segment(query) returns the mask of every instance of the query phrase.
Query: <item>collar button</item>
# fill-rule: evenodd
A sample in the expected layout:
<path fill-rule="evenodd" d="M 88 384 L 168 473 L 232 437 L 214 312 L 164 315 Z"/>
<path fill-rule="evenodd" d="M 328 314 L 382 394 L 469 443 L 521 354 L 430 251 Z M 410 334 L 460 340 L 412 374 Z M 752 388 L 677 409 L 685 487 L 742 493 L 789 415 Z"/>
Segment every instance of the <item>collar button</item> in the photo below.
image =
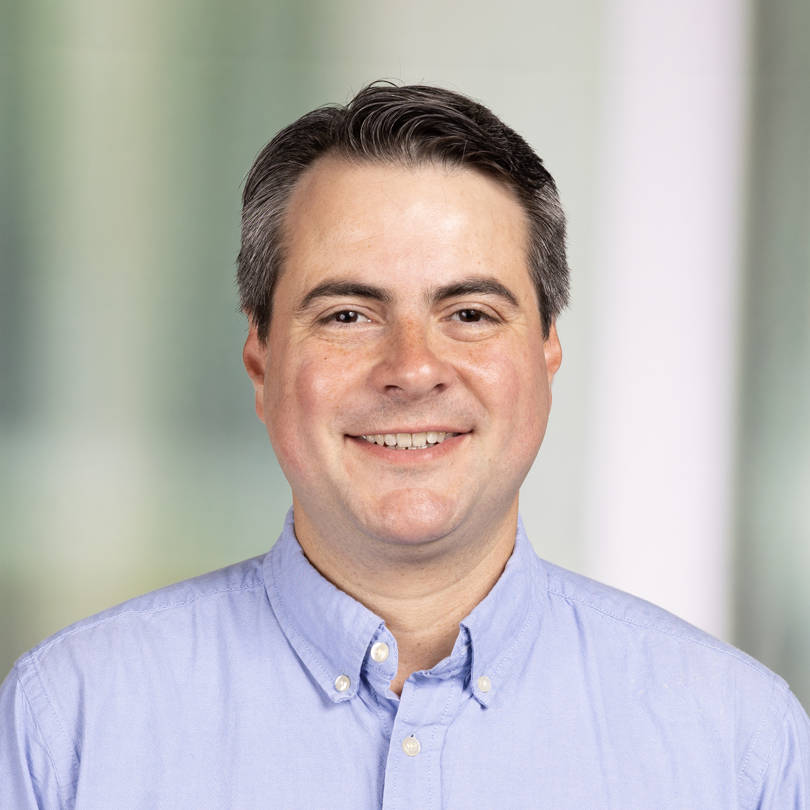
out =
<path fill-rule="evenodd" d="M 388 658 L 389 652 L 389 646 L 383 642 L 377 642 L 372 647 L 370 653 L 372 658 L 375 662 L 382 663 Z"/>

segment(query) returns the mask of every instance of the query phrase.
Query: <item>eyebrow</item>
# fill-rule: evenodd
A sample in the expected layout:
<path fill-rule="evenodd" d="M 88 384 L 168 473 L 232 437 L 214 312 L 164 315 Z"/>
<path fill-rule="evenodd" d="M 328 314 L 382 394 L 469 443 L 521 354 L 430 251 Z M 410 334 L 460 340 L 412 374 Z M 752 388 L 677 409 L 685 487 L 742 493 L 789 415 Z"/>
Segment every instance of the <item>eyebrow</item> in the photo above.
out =
<path fill-rule="evenodd" d="M 434 304 L 452 298 L 478 294 L 495 295 L 504 299 L 515 308 L 521 308 L 517 296 L 505 285 L 493 277 L 472 277 L 461 281 L 451 283 L 434 289 L 427 294 L 428 303 Z"/>
<path fill-rule="evenodd" d="M 377 301 L 388 304 L 393 300 L 391 294 L 383 288 L 372 285 L 351 281 L 326 281 L 311 289 L 304 297 L 299 307 L 299 311 L 305 310 L 314 302 L 322 298 L 341 297 L 358 297 Z"/>
<path fill-rule="evenodd" d="M 495 295 L 503 299 L 516 308 L 520 308 L 518 298 L 508 287 L 493 277 L 472 277 L 435 288 L 426 293 L 427 304 L 433 305 L 452 298 L 478 294 Z M 392 294 L 384 288 L 359 282 L 338 280 L 324 282 L 311 289 L 303 298 L 299 307 L 301 313 L 319 299 L 337 297 L 358 297 L 390 304 L 393 300 Z"/>

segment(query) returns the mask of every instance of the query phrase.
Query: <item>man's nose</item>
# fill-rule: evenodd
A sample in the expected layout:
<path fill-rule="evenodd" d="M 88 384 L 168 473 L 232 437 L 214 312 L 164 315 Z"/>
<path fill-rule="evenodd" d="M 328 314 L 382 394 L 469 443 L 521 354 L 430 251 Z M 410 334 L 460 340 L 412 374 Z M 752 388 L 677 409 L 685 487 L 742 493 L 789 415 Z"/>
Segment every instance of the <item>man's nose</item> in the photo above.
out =
<path fill-rule="evenodd" d="M 429 332 L 423 324 L 410 322 L 399 325 L 392 329 L 382 348 L 382 355 L 374 369 L 373 382 L 378 389 L 389 395 L 400 396 L 416 400 L 435 391 L 440 391 L 450 386 L 455 378 L 455 372 L 452 366 L 431 343 Z"/>

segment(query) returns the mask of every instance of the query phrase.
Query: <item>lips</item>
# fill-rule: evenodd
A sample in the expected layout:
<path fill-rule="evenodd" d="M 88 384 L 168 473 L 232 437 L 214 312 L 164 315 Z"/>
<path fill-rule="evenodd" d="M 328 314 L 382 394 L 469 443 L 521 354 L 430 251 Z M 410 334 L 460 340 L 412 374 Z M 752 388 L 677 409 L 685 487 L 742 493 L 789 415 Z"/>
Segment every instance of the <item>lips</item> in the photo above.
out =
<path fill-rule="evenodd" d="M 359 437 L 370 443 L 386 446 L 392 449 L 405 450 L 419 450 L 428 448 L 439 444 L 448 438 L 460 435 L 459 433 L 440 431 L 425 431 L 427 432 L 409 433 L 366 434 Z"/>

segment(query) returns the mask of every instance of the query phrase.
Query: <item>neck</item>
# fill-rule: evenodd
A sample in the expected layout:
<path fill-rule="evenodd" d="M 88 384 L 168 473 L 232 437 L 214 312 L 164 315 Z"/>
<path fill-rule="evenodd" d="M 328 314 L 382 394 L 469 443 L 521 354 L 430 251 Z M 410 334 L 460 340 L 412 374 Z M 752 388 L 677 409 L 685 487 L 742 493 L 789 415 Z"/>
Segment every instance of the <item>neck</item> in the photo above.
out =
<path fill-rule="evenodd" d="M 406 680 L 413 672 L 430 669 L 451 653 L 459 631 L 459 624 L 489 592 L 498 580 L 513 550 L 517 523 L 517 504 L 516 500 L 506 516 L 495 524 L 491 523 L 477 531 L 467 527 L 452 534 L 463 533 L 463 542 L 456 536 L 449 536 L 418 546 L 408 548 L 372 540 L 364 543 L 341 542 L 343 533 L 331 531 L 328 537 L 321 533 L 298 503 L 294 503 L 296 536 L 308 560 L 325 578 L 380 617 L 397 641 L 398 669 L 390 688 L 399 695 Z"/>

